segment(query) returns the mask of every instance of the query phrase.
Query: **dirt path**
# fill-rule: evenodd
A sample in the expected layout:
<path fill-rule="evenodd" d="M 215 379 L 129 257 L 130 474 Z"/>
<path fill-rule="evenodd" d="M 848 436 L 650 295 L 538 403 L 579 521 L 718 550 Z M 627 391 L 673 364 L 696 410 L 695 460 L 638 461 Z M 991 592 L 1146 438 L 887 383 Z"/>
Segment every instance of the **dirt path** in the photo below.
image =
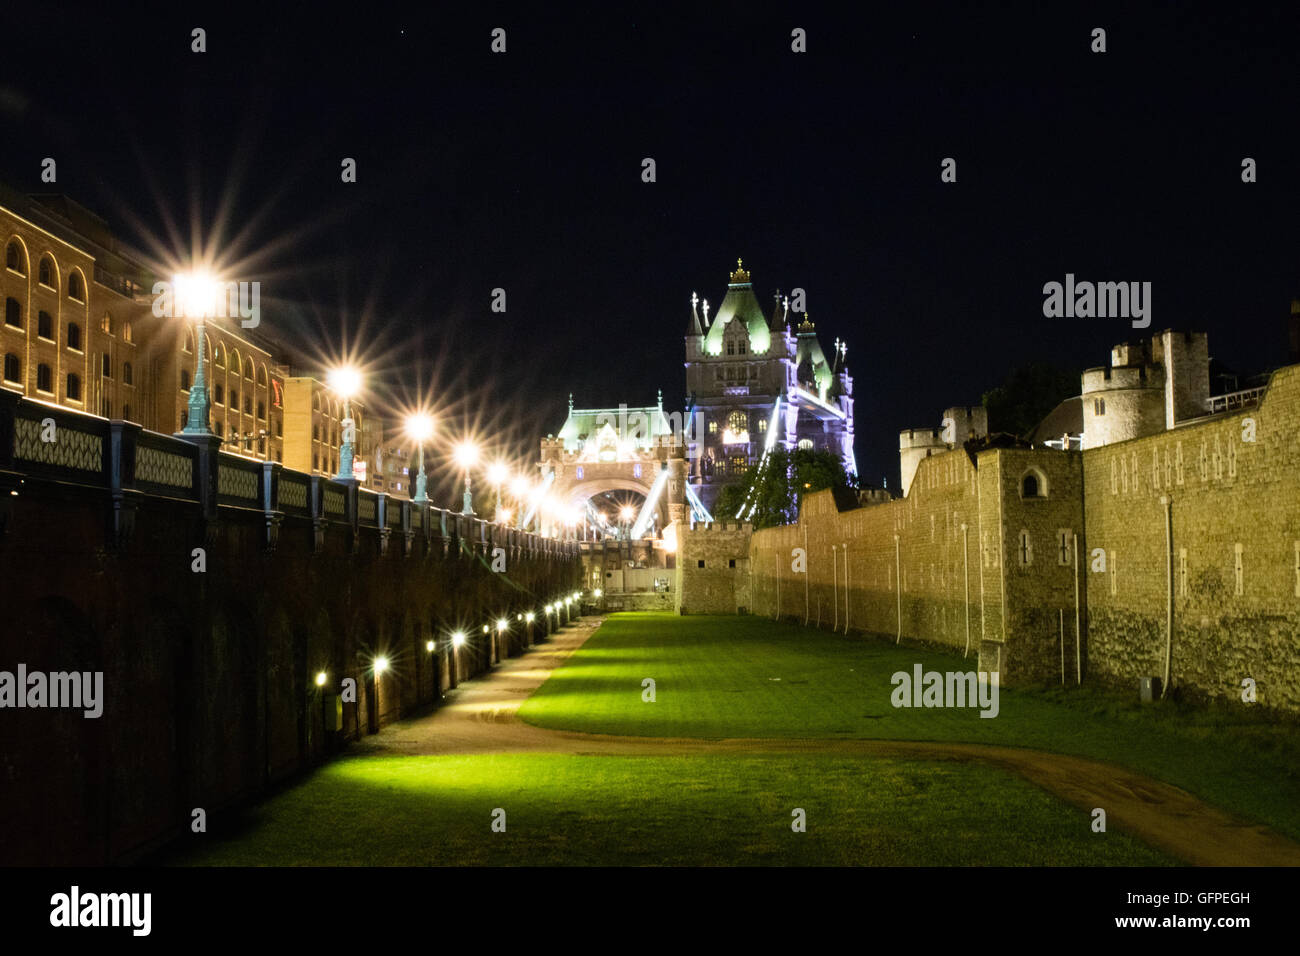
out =
<path fill-rule="evenodd" d="M 1244 823 L 1201 802 L 1186 791 L 1126 769 L 1091 759 L 1018 748 L 974 744 L 872 740 L 732 738 L 717 739 L 616 736 L 549 730 L 524 723 L 517 718 L 518 707 L 570 655 L 592 635 L 602 619 L 585 619 L 555 635 L 553 639 L 499 665 L 495 670 L 450 692 L 446 703 L 430 716 L 391 725 L 353 746 L 351 754 L 457 755 L 531 752 L 577 755 L 836 754 L 848 757 L 894 757 L 949 761 L 979 761 L 1015 773 L 1081 809 L 1105 808 L 1108 823 L 1190 864 L 1210 866 L 1300 866 L 1300 845 L 1264 826 Z"/>

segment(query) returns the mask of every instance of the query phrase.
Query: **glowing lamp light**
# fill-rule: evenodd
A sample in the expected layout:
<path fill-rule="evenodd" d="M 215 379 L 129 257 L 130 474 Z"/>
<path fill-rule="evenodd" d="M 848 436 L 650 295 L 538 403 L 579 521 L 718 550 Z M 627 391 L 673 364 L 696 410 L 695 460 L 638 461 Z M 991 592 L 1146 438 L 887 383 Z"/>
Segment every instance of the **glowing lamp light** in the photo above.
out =
<path fill-rule="evenodd" d="M 352 366 L 341 366 L 330 371 L 327 378 L 330 388 L 336 392 L 340 397 L 349 398 L 353 396 L 360 390 L 361 382 L 361 373 Z"/>
<path fill-rule="evenodd" d="M 492 484 L 497 485 L 504 483 L 509 473 L 508 467 L 503 462 L 494 462 L 489 467 L 487 471 L 487 477 Z"/>
<path fill-rule="evenodd" d="M 456 631 L 451 636 L 453 646 L 458 648 L 464 644 L 466 637 L 465 633 L 462 631 Z"/>
<path fill-rule="evenodd" d="M 384 672 L 388 669 L 389 663 L 386 657 L 380 656 L 374 660 L 374 671 L 376 675 L 382 674 Z"/>
<path fill-rule="evenodd" d="M 322 671 L 316 674 L 315 679 L 316 686 L 320 687 L 325 685 L 327 678 L 326 672 Z"/>
<path fill-rule="evenodd" d="M 478 447 L 474 442 L 467 440 L 463 440 L 455 446 L 453 454 L 455 461 L 463 468 L 468 468 L 477 463 L 479 456 L 479 451 Z"/>
<path fill-rule="evenodd" d="M 185 317 L 192 319 L 214 316 L 216 311 L 216 301 L 220 286 L 212 276 L 204 271 L 190 274 L 173 276 L 173 287 L 178 302 Z"/>
<path fill-rule="evenodd" d="M 534 612 L 529 611 L 525 616 L 525 621 L 528 623 L 532 623 L 535 618 Z"/>
<path fill-rule="evenodd" d="M 482 629 L 482 633 L 486 634 L 490 633 L 490 628 L 488 625 L 484 625 Z"/>
<path fill-rule="evenodd" d="M 620 509 L 620 516 L 623 521 L 631 521 L 636 516 L 633 508 L 629 506 L 625 506 Z"/>
<path fill-rule="evenodd" d="M 599 588 L 596 588 L 593 593 L 595 598 L 599 599 L 602 595 L 603 591 Z"/>
<path fill-rule="evenodd" d="M 527 478 L 520 474 L 513 479 L 510 486 L 511 492 L 515 497 L 521 499 L 527 496 L 530 490 L 530 484 Z"/>
<path fill-rule="evenodd" d="M 428 640 L 426 644 L 426 648 L 428 652 L 433 652 L 435 648 L 435 642 L 432 640 Z"/>
<path fill-rule="evenodd" d="M 499 632 L 507 630 L 508 626 L 508 621 L 503 618 L 497 620 L 496 624 Z"/>
<path fill-rule="evenodd" d="M 509 522 L 513 516 L 513 511 L 509 508 L 501 508 L 499 511 L 500 521 L 505 522 Z"/>
<path fill-rule="evenodd" d="M 432 436 L 434 429 L 434 422 L 430 415 L 418 412 L 407 417 L 405 424 L 406 430 L 409 436 L 418 441 L 424 441 Z"/>

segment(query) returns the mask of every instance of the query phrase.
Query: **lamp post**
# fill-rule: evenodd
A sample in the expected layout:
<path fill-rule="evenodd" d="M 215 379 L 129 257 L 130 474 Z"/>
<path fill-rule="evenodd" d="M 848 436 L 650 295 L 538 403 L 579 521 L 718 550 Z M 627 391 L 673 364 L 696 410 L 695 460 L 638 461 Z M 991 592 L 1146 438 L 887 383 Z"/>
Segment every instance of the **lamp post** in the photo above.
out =
<path fill-rule="evenodd" d="M 427 479 L 424 467 L 424 443 L 433 433 L 433 420 L 427 413 L 417 413 L 408 417 L 406 423 L 407 432 L 417 443 L 418 468 L 415 494 L 412 502 L 419 504 L 427 504 Z"/>
<path fill-rule="evenodd" d="M 188 395 L 186 424 L 182 430 L 182 434 L 209 436 L 213 435 L 209 424 L 210 408 L 207 391 L 204 355 L 205 329 L 205 318 L 214 305 L 215 284 L 211 277 L 204 274 L 192 274 L 174 277 L 174 286 L 183 311 L 186 317 L 196 320 L 195 348 L 196 352 L 196 370 Z"/>
<path fill-rule="evenodd" d="M 456 445 L 454 453 L 455 460 L 461 466 L 464 473 L 465 485 L 463 500 L 462 514 L 470 515 L 474 514 L 472 503 L 471 488 L 471 468 L 478 461 L 479 453 L 477 445 L 466 438 Z"/>
<path fill-rule="evenodd" d="M 341 423 L 343 439 L 340 452 L 338 480 L 355 480 L 353 465 L 355 445 L 355 424 L 351 416 L 350 400 L 360 389 L 362 375 L 352 366 L 344 366 L 332 370 L 328 377 L 328 384 L 344 400 L 344 417 Z"/>

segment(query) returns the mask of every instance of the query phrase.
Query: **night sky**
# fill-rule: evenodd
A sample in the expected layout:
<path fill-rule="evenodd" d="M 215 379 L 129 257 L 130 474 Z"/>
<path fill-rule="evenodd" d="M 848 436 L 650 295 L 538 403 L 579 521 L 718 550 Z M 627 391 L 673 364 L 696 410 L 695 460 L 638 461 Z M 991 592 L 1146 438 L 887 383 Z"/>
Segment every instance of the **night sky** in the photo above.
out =
<path fill-rule="evenodd" d="M 1289 13 L 1181 7 L 974 11 L 799 3 L 758 14 L 748 4 L 565 13 L 546 3 L 525 12 L 474 3 L 377 16 L 368 6 L 297 5 L 288 13 L 74 11 L 28 4 L 8 12 L 0 81 L 0 175 L 19 190 L 64 192 L 104 216 L 127 241 L 151 254 L 187 252 L 195 228 L 244 279 L 262 281 L 262 331 L 309 359 L 357 348 L 373 370 L 374 405 L 406 404 L 427 391 L 453 434 L 467 421 L 505 436 L 520 457 L 561 424 L 569 391 L 580 405 L 652 404 L 660 386 L 670 408 L 684 399 L 683 342 L 692 290 L 716 305 L 740 256 L 766 308 L 776 289 L 804 288 L 824 346 L 845 337 L 857 400 L 857 457 L 866 481 L 897 483 L 897 430 L 938 424 L 945 405 L 974 404 L 1017 365 L 1039 359 L 1077 370 L 1106 363 L 1111 344 L 1140 335 L 1123 319 L 1044 319 L 1042 285 L 1073 272 L 1079 279 L 1153 282 L 1153 326 L 1208 330 L 1211 355 L 1246 373 L 1284 363 L 1289 302 L 1300 294 L 1297 24 Z M 40 183 L 40 160 L 58 160 L 58 185 Z M 958 183 L 940 183 L 942 158 L 958 160 Z M 357 159 L 358 183 L 340 182 L 341 158 Z M 190 53 L 192 27 L 207 29 L 207 53 Z M 1241 183 L 1242 157 L 1258 161 L 1258 183 Z M 507 29 L 507 53 L 490 52 L 491 29 Z M 807 30 L 808 53 L 791 53 L 792 28 Z M 508 312 L 490 312 L 492 288 L 506 289 Z M 1096 26 L 1107 29 L 1107 53 L 1088 50 Z M 642 158 L 655 158 L 658 182 L 641 182 Z"/>

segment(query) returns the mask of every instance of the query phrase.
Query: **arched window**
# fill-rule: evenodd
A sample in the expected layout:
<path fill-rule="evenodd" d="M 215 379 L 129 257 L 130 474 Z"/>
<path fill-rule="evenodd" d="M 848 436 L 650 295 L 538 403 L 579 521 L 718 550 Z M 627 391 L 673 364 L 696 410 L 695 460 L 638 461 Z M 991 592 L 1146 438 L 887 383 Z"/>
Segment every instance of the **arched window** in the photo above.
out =
<path fill-rule="evenodd" d="M 264 387 L 267 385 L 267 373 L 265 365 L 261 365 L 258 369 L 257 376 L 257 385 Z"/>
<path fill-rule="evenodd" d="M 747 346 L 746 341 L 742 339 L 738 341 L 738 354 L 745 355 L 747 350 Z"/>
<path fill-rule="evenodd" d="M 15 299 L 11 297 L 6 299 L 5 310 L 5 324 L 12 327 L 19 328 L 23 328 L 21 304 Z"/>
<path fill-rule="evenodd" d="M 190 374 L 188 369 L 181 369 L 180 374 L 180 387 L 182 391 L 189 391 L 190 387 Z"/>
<path fill-rule="evenodd" d="M 735 342 L 729 339 L 726 343 L 726 355 L 735 355 Z"/>
<path fill-rule="evenodd" d="M 748 423 L 746 413 L 737 409 L 729 414 L 727 420 L 727 428 L 735 435 L 739 435 L 748 432 Z"/>
<path fill-rule="evenodd" d="M 67 329 L 67 347 L 76 350 L 81 350 L 81 331 L 79 326 L 75 323 L 69 323 Z"/>
<path fill-rule="evenodd" d="M 42 285 L 51 288 L 55 288 L 53 275 L 54 271 L 52 261 L 47 255 L 40 260 L 38 271 L 38 282 Z"/>
<path fill-rule="evenodd" d="M 84 294 L 82 279 L 78 272 L 74 271 L 70 273 L 68 281 L 68 293 L 69 297 L 79 301 L 83 300 Z"/>
<path fill-rule="evenodd" d="M 225 363 L 225 353 L 222 345 L 219 341 L 214 347 L 213 358 L 214 365 L 224 367 Z"/>
<path fill-rule="evenodd" d="M 74 373 L 68 373 L 66 381 L 66 396 L 68 400 L 80 401 L 81 397 L 81 381 L 78 375 Z"/>
<path fill-rule="evenodd" d="M 183 345 L 183 351 L 186 353 L 192 353 L 194 349 L 194 338 L 192 330 L 187 328 Z"/>
<path fill-rule="evenodd" d="M 124 362 L 122 368 L 122 380 L 125 385 L 133 385 L 133 370 L 131 362 Z"/>
<path fill-rule="evenodd" d="M 814 447 L 813 440 L 805 438 L 800 440 L 799 441 L 797 446 L 799 450 L 811 451 Z"/>
<path fill-rule="evenodd" d="M 319 441 L 319 424 L 313 424 L 312 429 L 312 435 L 313 441 Z"/>
<path fill-rule="evenodd" d="M 3 374 L 4 380 L 17 383 L 21 383 L 22 379 L 21 368 L 21 362 L 18 356 L 13 353 L 7 353 L 4 358 Z"/>
<path fill-rule="evenodd" d="M 54 339 L 53 324 L 52 316 L 47 312 L 42 310 L 38 312 L 38 336 L 51 341 Z"/>
<path fill-rule="evenodd" d="M 321 407 L 319 394 L 313 394 L 312 401 L 312 406 L 313 412 L 321 412 Z"/>
<path fill-rule="evenodd" d="M 122 324 L 121 336 L 123 341 L 127 343 L 133 343 L 133 333 L 131 323 L 127 322 Z"/>
<path fill-rule="evenodd" d="M 53 393 L 52 370 L 50 366 L 46 364 L 39 364 L 37 372 L 37 390 L 51 394 Z"/>
<path fill-rule="evenodd" d="M 105 312 L 101 320 L 101 330 L 106 333 L 112 335 L 112 320 L 110 314 Z"/>
<path fill-rule="evenodd" d="M 244 377 L 249 380 L 253 380 L 254 376 L 254 367 L 251 359 L 246 359 L 244 366 Z"/>
<path fill-rule="evenodd" d="M 1022 476 L 1021 483 L 1021 497 L 1027 499 L 1034 498 L 1045 498 L 1048 494 L 1047 477 L 1037 469 L 1031 469 Z"/>
<path fill-rule="evenodd" d="M 25 274 L 25 270 L 23 266 L 24 257 L 18 240 L 13 240 L 8 245 L 6 249 L 6 264 L 7 268 L 21 274 Z"/>

